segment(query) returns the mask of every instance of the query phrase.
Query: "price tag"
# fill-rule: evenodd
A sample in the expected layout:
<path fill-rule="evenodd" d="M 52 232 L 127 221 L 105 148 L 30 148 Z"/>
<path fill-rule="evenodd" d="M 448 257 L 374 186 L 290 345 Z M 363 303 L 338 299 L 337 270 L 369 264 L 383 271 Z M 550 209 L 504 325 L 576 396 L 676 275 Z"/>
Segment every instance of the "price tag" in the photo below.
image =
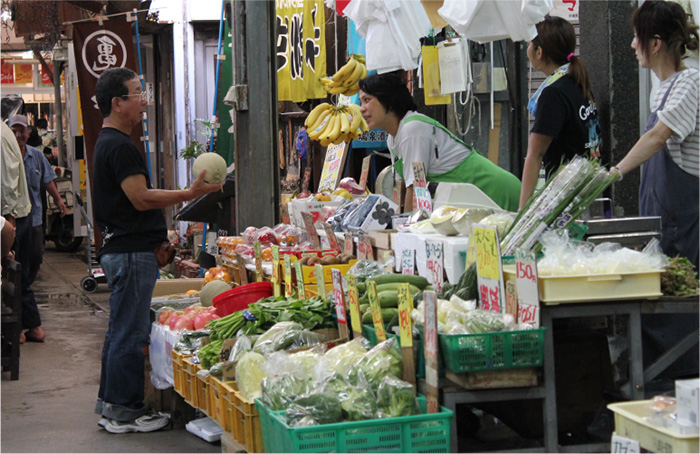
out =
<path fill-rule="evenodd" d="M 320 264 L 314 264 L 314 273 L 316 277 L 317 283 L 318 294 L 325 302 L 327 299 L 325 280 L 325 276 L 323 266 Z"/>
<path fill-rule="evenodd" d="M 523 323 L 531 324 L 536 328 L 540 328 L 540 309 L 536 255 L 534 251 L 524 250 L 519 248 L 515 250 L 516 270 L 517 300 L 517 321 Z"/>
<path fill-rule="evenodd" d="M 362 335 L 361 319 L 359 305 L 359 297 L 357 287 L 356 275 L 348 274 L 347 273 L 346 278 L 348 289 L 348 303 L 350 309 L 352 329 L 354 333 L 354 337 L 358 337 Z"/>
<path fill-rule="evenodd" d="M 516 284 L 513 280 L 505 282 L 505 313 L 513 316 L 517 321 L 518 313 L 518 306 Z"/>
<path fill-rule="evenodd" d="M 430 240 L 426 240 L 426 261 L 428 273 L 427 279 L 438 293 L 441 292 L 444 282 L 444 264 L 443 243 L 440 241 Z"/>
<path fill-rule="evenodd" d="M 408 283 L 403 283 L 398 286 L 399 316 L 401 347 L 412 347 L 413 343 L 412 322 L 410 313 L 413 305 L 409 287 L 410 287 Z"/>
<path fill-rule="evenodd" d="M 372 313 L 373 322 L 378 342 L 382 342 L 387 339 L 380 307 L 377 296 L 376 282 L 372 281 L 367 281 L 367 293 Z"/>
<path fill-rule="evenodd" d="M 336 314 L 338 322 L 339 332 L 341 338 L 345 339 L 349 338 L 349 334 L 347 324 L 344 293 L 342 285 L 342 273 L 337 269 L 332 269 L 332 276 Z"/>
<path fill-rule="evenodd" d="M 323 227 L 328 239 L 330 249 L 332 249 L 340 251 L 340 248 L 337 239 L 333 230 L 332 226 L 327 223 L 322 223 Z"/>
<path fill-rule="evenodd" d="M 369 236 L 365 234 L 361 233 L 358 236 L 358 243 L 357 247 L 358 251 L 358 259 L 363 260 L 374 261 L 374 256 Z"/>
<path fill-rule="evenodd" d="M 394 273 L 394 254 L 393 250 L 383 250 L 379 255 L 380 263 L 384 263 L 384 268 L 387 273 L 390 274 Z"/>
<path fill-rule="evenodd" d="M 367 180 L 370 168 L 371 159 L 372 155 L 369 155 L 364 158 L 362 162 L 361 174 L 360 178 L 359 185 L 364 190 L 366 187 Z"/>
<path fill-rule="evenodd" d="M 401 273 L 407 275 L 415 275 L 415 250 L 411 249 L 404 249 L 401 253 L 401 261 L 400 265 Z"/>
<path fill-rule="evenodd" d="M 476 251 L 477 277 L 478 290 L 481 309 L 491 311 L 503 313 L 505 311 L 504 298 L 504 289 L 502 275 L 500 249 L 496 227 L 477 224 L 473 226 L 473 237 L 471 240 L 475 242 Z"/>
<path fill-rule="evenodd" d="M 354 245 L 352 233 L 348 232 L 344 234 L 344 252 L 347 254 L 353 254 Z"/>
<path fill-rule="evenodd" d="M 272 276 L 273 290 L 273 296 L 280 296 L 281 292 L 280 262 L 279 246 L 272 244 L 273 262 Z M 291 256 L 289 254 L 284 261 L 291 260 Z"/>
<path fill-rule="evenodd" d="M 303 274 L 301 262 L 297 260 L 294 264 L 295 269 L 296 273 L 297 285 L 298 298 L 302 299 L 306 298 L 305 288 L 303 280 Z"/>
<path fill-rule="evenodd" d="M 428 413 L 434 413 L 439 412 L 438 395 L 438 366 L 437 355 L 438 351 L 437 314 L 437 297 L 435 291 L 424 291 L 425 313 L 425 348 L 426 370 L 427 399 Z"/>
<path fill-rule="evenodd" d="M 260 282 L 263 281 L 263 275 L 262 264 L 261 251 L 260 242 L 256 240 L 254 243 L 254 250 L 256 269 L 256 282 Z"/>
<path fill-rule="evenodd" d="M 289 212 L 288 203 L 280 203 L 280 211 L 282 223 L 290 225 L 291 223 Z"/>
<path fill-rule="evenodd" d="M 414 187 L 414 209 L 422 209 L 428 213 L 428 214 L 432 213 L 432 199 L 429 190 L 426 188 Z"/>
<path fill-rule="evenodd" d="M 427 177 L 425 169 L 425 164 L 422 162 L 414 162 L 412 163 L 414 175 L 414 188 L 427 188 Z"/>
<path fill-rule="evenodd" d="M 319 239 L 313 220 L 313 215 L 308 212 L 303 212 L 301 213 L 305 226 L 306 230 L 312 243 L 313 247 L 317 249 L 321 249 L 320 239 Z"/>
<path fill-rule="evenodd" d="M 403 203 L 403 199 L 402 196 L 404 188 L 404 180 L 397 176 L 395 176 L 394 181 L 393 187 L 392 200 L 397 206 L 401 207 Z"/>
<path fill-rule="evenodd" d="M 245 261 L 240 253 L 235 253 L 240 285 L 244 285 L 248 284 L 247 275 L 247 271 L 245 265 Z"/>
<path fill-rule="evenodd" d="M 285 291 L 285 297 L 290 297 L 293 293 L 293 282 L 292 271 L 291 260 L 284 260 L 284 269 Z"/>
<path fill-rule="evenodd" d="M 640 447 L 638 441 L 614 434 L 613 433 L 611 440 L 611 453 L 618 454 L 623 454 L 640 453 Z"/>

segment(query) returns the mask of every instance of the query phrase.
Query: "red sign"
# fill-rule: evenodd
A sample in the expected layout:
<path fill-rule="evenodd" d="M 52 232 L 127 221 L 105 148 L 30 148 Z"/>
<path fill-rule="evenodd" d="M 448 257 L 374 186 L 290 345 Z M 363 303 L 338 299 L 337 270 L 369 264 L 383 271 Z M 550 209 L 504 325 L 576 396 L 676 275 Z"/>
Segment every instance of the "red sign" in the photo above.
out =
<path fill-rule="evenodd" d="M 54 83 L 53 82 L 49 74 L 46 72 L 46 68 L 43 66 L 41 68 L 41 84 L 46 85 L 51 85 Z M 51 71 L 53 71 L 53 67 L 52 63 L 47 65 Z"/>
<path fill-rule="evenodd" d="M 0 66 L 0 75 L 1 77 L 0 82 L 3 84 L 10 84 L 14 83 L 14 70 L 13 65 L 5 63 L 5 59 L 2 59 Z"/>

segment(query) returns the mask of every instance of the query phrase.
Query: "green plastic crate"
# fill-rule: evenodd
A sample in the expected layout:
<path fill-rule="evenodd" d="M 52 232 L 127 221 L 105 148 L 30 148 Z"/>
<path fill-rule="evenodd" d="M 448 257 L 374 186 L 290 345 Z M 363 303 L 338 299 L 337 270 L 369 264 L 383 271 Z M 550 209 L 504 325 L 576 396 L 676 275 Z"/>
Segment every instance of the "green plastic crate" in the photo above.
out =
<path fill-rule="evenodd" d="M 450 452 L 450 431 L 453 412 L 443 407 L 439 413 L 426 414 L 426 397 L 419 396 L 418 401 L 423 414 L 403 417 L 339 423 L 297 428 L 291 428 L 286 424 L 284 411 L 272 411 L 262 403 L 261 399 L 256 399 L 256 405 L 260 414 L 261 430 L 264 435 L 263 443 L 266 453 L 277 453 L 292 452 L 296 453 L 355 452 L 376 452 L 437 453 Z"/>
<path fill-rule="evenodd" d="M 473 372 L 488 370 L 510 369 L 541 366 L 543 362 L 543 347 L 545 327 L 539 329 L 518 331 L 509 331 L 481 334 L 459 335 L 446 335 L 442 334 L 438 335 L 442 355 L 444 359 L 446 368 L 456 373 Z"/>

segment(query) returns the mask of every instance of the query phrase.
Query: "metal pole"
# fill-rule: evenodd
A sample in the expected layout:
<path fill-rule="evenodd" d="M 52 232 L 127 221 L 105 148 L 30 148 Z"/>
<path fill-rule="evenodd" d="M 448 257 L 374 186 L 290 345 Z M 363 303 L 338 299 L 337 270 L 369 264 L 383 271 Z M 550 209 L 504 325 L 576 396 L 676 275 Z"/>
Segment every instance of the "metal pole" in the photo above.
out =
<path fill-rule="evenodd" d="M 54 88 L 56 122 L 56 135 L 58 154 L 58 165 L 62 167 L 66 167 L 67 157 L 64 150 L 63 131 L 63 117 L 62 113 L 63 107 L 61 96 L 61 85 L 60 87 L 61 74 L 65 63 L 58 61 L 54 61 L 54 70 L 53 74 L 54 78 L 53 82 Z"/>

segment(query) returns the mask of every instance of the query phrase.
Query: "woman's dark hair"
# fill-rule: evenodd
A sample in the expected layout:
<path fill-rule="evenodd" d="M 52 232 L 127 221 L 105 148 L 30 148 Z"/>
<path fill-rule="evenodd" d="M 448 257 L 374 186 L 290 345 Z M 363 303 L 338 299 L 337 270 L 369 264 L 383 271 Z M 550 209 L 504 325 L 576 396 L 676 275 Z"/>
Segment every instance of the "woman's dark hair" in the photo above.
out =
<path fill-rule="evenodd" d="M 416 111 L 417 107 L 403 79 L 399 73 L 395 72 L 381 74 L 375 74 L 360 80 L 359 85 L 360 90 L 369 95 L 374 96 L 387 111 L 396 114 L 401 119 L 410 110 Z"/>
<path fill-rule="evenodd" d="M 665 42 L 670 52 L 673 56 L 676 70 L 680 69 L 682 57 L 687 50 L 698 50 L 698 26 L 689 22 L 686 13 L 679 4 L 669 1 L 647 0 L 633 13 L 631 21 L 643 55 L 648 58 L 652 38 L 659 38 Z"/>
<path fill-rule="evenodd" d="M 29 138 L 28 138 L 26 143 L 31 146 L 33 147 L 37 147 L 41 145 L 42 145 L 42 138 L 41 138 L 38 133 L 38 129 L 34 126 L 30 125 L 28 126 L 31 132 Z"/>
<path fill-rule="evenodd" d="M 126 68 L 114 68 L 106 71 L 101 75 L 96 84 L 95 93 L 100 111 L 105 118 L 111 114 L 111 102 L 114 97 L 122 97 L 128 95 L 128 89 L 126 82 L 138 77 L 136 73 L 130 69 Z"/>
<path fill-rule="evenodd" d="M 575 53 L 576 43 L 576 37 L 574 28 L 572 24 L 563 18 L 555 16 L 546 16 L 544 20 L 540 22 L 536 25 L 537 31 L 537 36 L 531 41 L 536 48 L 541 48 L 545 58 L 557 65 L 561 66 L 569 62 L 569 68 L 567 73 L 582 90 L 587 98 L 593 103 L 594 100 L 590 85 L 590 81 L 587 69 L 583 61 L 580 57 L 571 54 Z"/>

